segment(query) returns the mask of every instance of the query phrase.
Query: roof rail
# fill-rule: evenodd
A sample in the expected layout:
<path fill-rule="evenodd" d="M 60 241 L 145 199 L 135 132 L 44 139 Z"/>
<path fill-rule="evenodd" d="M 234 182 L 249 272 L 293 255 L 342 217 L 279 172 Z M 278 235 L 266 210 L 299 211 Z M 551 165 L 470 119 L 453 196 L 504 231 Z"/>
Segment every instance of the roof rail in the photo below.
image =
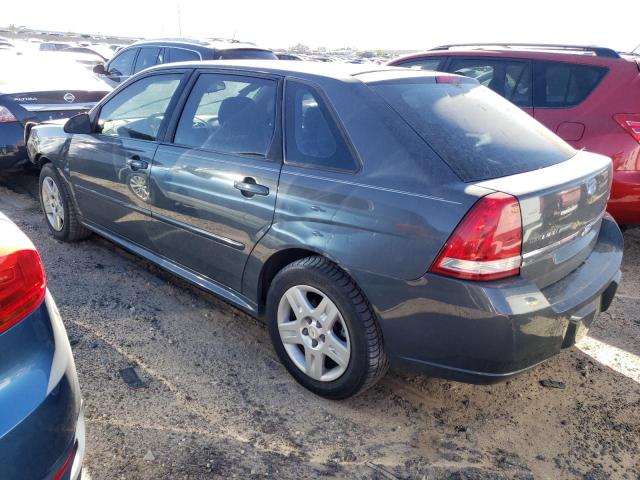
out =
<path fill-rule="evenodd" d="M 529 49 L 552 50 L 557 50 L 562 51 L 569 50 L 575 50 L 587 52 L 592 52 L 597 56 L 611 58 L 620 58 L 620 55 L 614 50 L 609 48 L 593 46 L 554 44 L 518 43 L 507 43 L 498 42 L 494 43 L 479 43 L 457 44 L 443 45 L 430 49 L 431 51 L 446 50 L 456 47 L 501 47 L 505 48 L 518 47 L 524 47 Z"/>

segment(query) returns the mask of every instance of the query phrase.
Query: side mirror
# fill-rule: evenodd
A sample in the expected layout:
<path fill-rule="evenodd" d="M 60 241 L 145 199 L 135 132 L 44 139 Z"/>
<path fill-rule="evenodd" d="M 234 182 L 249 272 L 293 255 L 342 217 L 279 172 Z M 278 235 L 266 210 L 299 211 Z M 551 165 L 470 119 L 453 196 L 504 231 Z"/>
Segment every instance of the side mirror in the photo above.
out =
<path fill-rule="evenodd" d="M 88 134 L 92 133 L 92 125 L 91 120 L 88 113 L 82 113 L 72 117 L 65 123 L 64 128 L 64 132 L 72 134 Z"/>
<path fill-rule="evenodd" d="M 107 71 L 104 64 L 102 63 L 98 63 L 100 64 L 96 64 L 93 68 L 93 72 L 100 75 L 106 75 L 107 73 Z"/>

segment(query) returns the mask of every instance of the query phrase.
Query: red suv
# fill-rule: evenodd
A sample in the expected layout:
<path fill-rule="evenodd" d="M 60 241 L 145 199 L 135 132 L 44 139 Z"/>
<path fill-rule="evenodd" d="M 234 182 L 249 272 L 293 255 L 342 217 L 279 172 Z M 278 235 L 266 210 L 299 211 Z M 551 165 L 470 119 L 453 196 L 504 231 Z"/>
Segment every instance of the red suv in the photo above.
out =
<path fill-rule="evenodd" d="M 620 224 L 640 224 L 640 55 L 619 53 L 609 48 L 557 45 L 504 44 L 442 45 L 426 52 L 394 59 L 389 65 L 450 72 L 472 77 L 519 106 L 574 147 L 606 155 L 613 159 L 614 177 L 608 209 Z"/>

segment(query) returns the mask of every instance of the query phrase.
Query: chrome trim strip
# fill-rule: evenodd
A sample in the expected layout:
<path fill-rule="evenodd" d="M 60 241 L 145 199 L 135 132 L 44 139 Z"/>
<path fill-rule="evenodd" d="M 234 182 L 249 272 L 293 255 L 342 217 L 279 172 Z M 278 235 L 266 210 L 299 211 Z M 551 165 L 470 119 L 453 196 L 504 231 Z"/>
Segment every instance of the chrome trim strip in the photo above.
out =
<path fill-rule="evenodd" d="M 21 107 L 28 111 L 60 111 L 77 110 L 90 109 L 98 103 L 96 102 L 86 102 L 82 103 L 53 104 L 20 104 Z"/>
<path fill-rule="evenodd" d="M 527 265 L 526 261 L 559 248 L 563 245 L 573 240 L 579 236 L 588 234 L 596 223 L 597 224 L 603 217 L 606 211 L 603 211 L 594 219 L 582 227 L 577 231 L 566 237 L 555 242 L 554 243 L 526 253 L 522 255 L 523 262 L 523 266 Z M 586 233 L 582 233 L 586 231 Z"/>

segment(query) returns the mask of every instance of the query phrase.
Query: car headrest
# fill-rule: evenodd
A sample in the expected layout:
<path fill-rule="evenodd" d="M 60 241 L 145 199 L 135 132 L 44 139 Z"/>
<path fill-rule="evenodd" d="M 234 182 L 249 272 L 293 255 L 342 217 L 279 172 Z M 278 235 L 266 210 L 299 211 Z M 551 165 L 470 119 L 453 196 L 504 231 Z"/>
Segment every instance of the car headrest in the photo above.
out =
<path fill-rule="evenodd" d="M 254 103 L 252 99 L 245 97 L 229 97 L 222 101 L 219 108 L 218 115 L 218 123 L 222 126 L 228 122 L 232 118 L 249 108 L 253 107 Z"/>

